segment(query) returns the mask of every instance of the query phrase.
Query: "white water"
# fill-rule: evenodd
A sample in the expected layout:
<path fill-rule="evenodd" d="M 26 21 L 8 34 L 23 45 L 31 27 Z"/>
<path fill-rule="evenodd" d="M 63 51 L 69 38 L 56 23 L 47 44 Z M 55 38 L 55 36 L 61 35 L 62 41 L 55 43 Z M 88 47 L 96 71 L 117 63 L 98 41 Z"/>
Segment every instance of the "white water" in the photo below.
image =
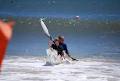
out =
<path fill-rule="evenodd" d="M 34 56 L 28 57 L 14 56 L 8 56 L 10 57 L 6 57 L 6 59 L 4 61 L 3 68 L 2 72 L 0 76 L 0 81 L 120 81 L 120 63 L 117 62 L 104 60 L 104 61 L 99 59 L 99 61 L 91 59 L 84 58 L 77 62 L 73 62 L 72 64 L 65 64 L 67 63 L 51 66 L 44 66 L 46 58 L 42 57 L 32 57 Z"/>
<path fill-rule="evenodd" d="M 69 58 L 65 52 L 64 53 L 64 58 L 59 55 L 58 55 L 57 51 L 51 48 L 50 48 L 46 50 L 47 54 L 47 58 L 45 66 L 46 65 L 54 65 L 64 63 L 72 63 L 72 59 L 70 57 Z"/>

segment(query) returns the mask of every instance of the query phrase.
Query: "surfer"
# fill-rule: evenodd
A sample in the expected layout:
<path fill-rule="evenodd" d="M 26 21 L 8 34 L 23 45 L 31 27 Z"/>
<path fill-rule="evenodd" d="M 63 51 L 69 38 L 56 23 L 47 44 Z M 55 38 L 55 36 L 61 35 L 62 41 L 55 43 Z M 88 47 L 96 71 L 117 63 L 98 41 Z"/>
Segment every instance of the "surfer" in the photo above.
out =
<path fill-rule="evenodd" d="M 64 42 L 64 37 L 62 36 L 58 36 L 59 44 L 59 45 L 65 52 L 72 60 L 76 60 L 76 61 L 78 60 L 72 57 L 71 56 L 69 53 L 68 48 L 67 50 L 67 46 Z"/>
<path fill-rule="evenodd" d="M 51 36 L 46 26 L 43 21 L 43 19 L 40 19 L 41 25 L 44 31 L 47 36 L 47 38 L 48 36 L 50 40 L 48 45 L 50 46 L 48 47 L 55 49 L 57 51 L 58 55 L 59 55 L 64 58 L 65 58 L 66 55 L 72 59 L 72 60 L 76 60 L 76 61 L 78 60 L 70 56 L 68 51 L 67 46 L 64 42 L 64 37 L 62 36 L 58 36 L 58 39 L 56 39 L 53 41 Z M 51 41 L 51 42 L 50 43 L 50 41 Z M 51 45 L 51 43 L 52 43 L 52 44 Z"/>
<path fill-rule="evenodd" d="M 63 49 L 60 47 L 59 40 L 58 39 L 54 39 L 54 42 L 50 47 L 56 50 L 58 55 L 61 55 L 59 56 L 64 57 Z"/>

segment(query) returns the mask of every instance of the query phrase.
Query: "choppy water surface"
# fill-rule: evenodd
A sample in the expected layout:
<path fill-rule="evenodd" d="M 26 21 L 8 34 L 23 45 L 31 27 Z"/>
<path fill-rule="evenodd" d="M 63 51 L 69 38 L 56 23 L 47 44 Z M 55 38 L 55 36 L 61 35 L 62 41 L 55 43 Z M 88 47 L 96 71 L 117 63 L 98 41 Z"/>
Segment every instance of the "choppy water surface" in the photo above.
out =
<path fill-rule="evenodd" d="M 120 25 L 119 20 L 111 20 L 106 18 L 105 20 L 101 20 L 87 19 L 89 20 L 83 19 L 65 18 L 53 18 L 45 17 L 45 19 L 44 21 L 47 26 L 49 30 L 49 31 L 53 37 L 53 38 L 57 36 L 58 35 L 63 35 L 65 38 L 65 42 L 67 43 L 70 53 L 74 55 L 75 56 L 95 54 L 102 55 L 119 55 L 120 51 Z M 17 17 L 16 20 L 16 24 L 14 28 L 13 38 L 12 39 L 9 46 L 7 51 L 9 56 L 10 55 L 44 55 L 46 54 L 45 49 L 48 48 L 48 40 L 46 36 L 45 36 L 39 21 L 40 19 L 41 18 L 23 17 Z"/>
<path fill-rule="evenodd" d="M 80 58 L 78 62 L 74 62 L 71 64 L 67 64 L 65 63 L 57 65 L 49 66 L 44 66 L 45 62 L 45 58 L 43 57 L 36 57 L 30 56 L 32 57 L 24 56 L 26 57 L 16 56 L 8 56 L 10 57 L 6 57 L 5 61 L 4 59 L 4 64 L 2 69 L 3 69 L 0 77 L 0 81 L 17 81 L 15 80 L 24 81 L 74 81 L 72 80 L 79 81 L 120 81 L 120 63 L 114 60 L 97 59 L 85 58 Z"/>

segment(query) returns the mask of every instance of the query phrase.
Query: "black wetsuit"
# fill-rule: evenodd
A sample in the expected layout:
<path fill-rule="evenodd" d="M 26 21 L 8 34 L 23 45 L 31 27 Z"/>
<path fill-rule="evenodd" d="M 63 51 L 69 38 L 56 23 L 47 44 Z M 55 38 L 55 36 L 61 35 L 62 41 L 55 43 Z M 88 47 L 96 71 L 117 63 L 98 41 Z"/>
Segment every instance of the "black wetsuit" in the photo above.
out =
<path fill-rule="evenodd" d="M 54 44 L 53 44 L 50 46 L 58 52 L 58 56 L 59 55 L 63 56 L 64 55 L 63 50 L 61 47 Z"/>

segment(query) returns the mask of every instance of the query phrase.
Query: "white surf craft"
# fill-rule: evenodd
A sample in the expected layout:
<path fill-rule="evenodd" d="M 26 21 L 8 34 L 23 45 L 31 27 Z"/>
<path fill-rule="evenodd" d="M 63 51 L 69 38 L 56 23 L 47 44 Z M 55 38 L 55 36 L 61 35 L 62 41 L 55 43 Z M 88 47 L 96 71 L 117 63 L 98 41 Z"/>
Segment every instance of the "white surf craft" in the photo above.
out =
<path fill-rule="evenodd" d="M 46 50 L 47 54 L 47 61 L 46 62 L 53 65 L 64 63 L 72 63 L 71 57 L 70 59 L 64 52 L 64 57 L 62 57 L 56 53 L 58 52 L 52 48 L 50 48 Z"/>

